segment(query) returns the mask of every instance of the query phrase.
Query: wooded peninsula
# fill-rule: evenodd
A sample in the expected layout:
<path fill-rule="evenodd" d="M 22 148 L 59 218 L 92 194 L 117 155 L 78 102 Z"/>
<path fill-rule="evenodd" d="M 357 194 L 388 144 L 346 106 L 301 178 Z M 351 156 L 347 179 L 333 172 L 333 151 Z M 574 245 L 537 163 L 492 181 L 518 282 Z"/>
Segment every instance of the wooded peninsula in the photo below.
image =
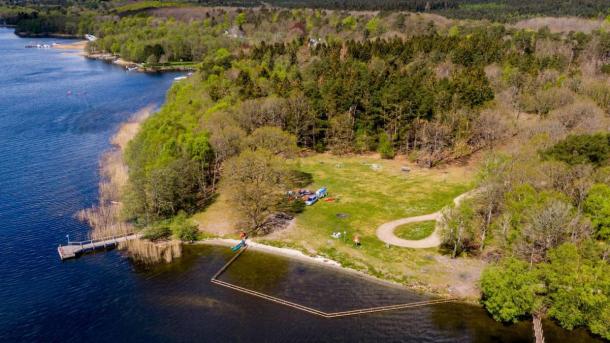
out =
<path fill-rule="evenodd" d="M 128 178 L 111 198 L 120 201 L 120 211 L 109 212 L 153 241 L 175 239 L 189 242 L 210 237 L 236 238 L 242 230 L 261 243 L 295 249 L 310 255 L 322 256 L 371 275 L 435 293 L 479 301 L 497 321 L 550 318 L 566 329 L 583 327 L 610 341 L 610 6 L 607 0 L 554 1 L 350 0 L 340 2 L 273 0 L 268 1 L 130 2 L 88 0 L 57 3 L 0 2 L 0 17 L 21 35 L 90 34 L 98 38 L 88 43 L 86 52 L 107 54 L 148 67 L 188 66 L 196 72 L 174 83 L 161 110 L 145 120 L 120 159 L 128 166 Z M 440 246 L 418 250 L 379 240 L 376 228 L 390 221 L 440 212 L 439 217 L 423 224 L 396 227 L 395 235 L 410 242 L 438 234 Z M 325 187 L 329 194 L 305 206 L 311 194 L 298 192 Z M 464 192 L 470 192 L 458 205 L 452 200 Z"/>

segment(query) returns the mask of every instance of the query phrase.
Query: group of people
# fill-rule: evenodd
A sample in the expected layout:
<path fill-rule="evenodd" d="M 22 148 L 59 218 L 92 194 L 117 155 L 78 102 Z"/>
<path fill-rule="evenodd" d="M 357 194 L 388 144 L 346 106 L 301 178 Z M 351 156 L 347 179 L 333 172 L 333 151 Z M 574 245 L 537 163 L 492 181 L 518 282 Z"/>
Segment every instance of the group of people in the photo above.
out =
<path fill-rule="evenodd" d="M 346 231 L 342 232 L 338 231 L 339 232 L 333 232 L 331 235 L 332 238 L 338 239 L 342 237 L 343 236 L 345 241 L 346 236 L 347 238 L 347 233 Z M 355 236 L 354 234 L 353 240 L 355 247 L 357 247 L 361 246 L 360 236 L 357 233 Z"/>

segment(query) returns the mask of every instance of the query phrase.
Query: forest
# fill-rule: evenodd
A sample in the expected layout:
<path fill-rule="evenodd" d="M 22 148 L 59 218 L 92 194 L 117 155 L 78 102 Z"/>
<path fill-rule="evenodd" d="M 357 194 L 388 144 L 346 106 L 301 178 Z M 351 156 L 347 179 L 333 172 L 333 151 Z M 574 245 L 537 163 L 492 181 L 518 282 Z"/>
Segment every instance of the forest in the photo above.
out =
<path fill-rule="evenodd" d="M 17 26 L 17 31 L 26 34 L 51 34 L 56 33 L 81 35 L 94 29 L 92 18 L 107 20 L 114 16 L 145 15 L 155 9 L 197 6 L 230 6 L 248 8 L 271 6 L 278 8 L 314 8 L 341 11 L 367 11 L 371 10 L 384 12 L 403 11 L 438 14 L 448 18 L 463 19 L 484 19 L 501 22 L 513 22 L 523 19 L 542 16 L 573 16 L 591 18 L 603 18 L 610 14 L 608 2 L 604 0 L 582 0 L 578 1 L 560 0 L 527 1 L 511 0 L 349 0 L 334 1 L 318 0 L 297 1 L 293 0 L 211 0 L 149 1 L 132 2 L 126 1 L 78 0 L 54 0 L 30 2 L 3 0 L 0 3 L 0 18 L 7 24 Z"/>

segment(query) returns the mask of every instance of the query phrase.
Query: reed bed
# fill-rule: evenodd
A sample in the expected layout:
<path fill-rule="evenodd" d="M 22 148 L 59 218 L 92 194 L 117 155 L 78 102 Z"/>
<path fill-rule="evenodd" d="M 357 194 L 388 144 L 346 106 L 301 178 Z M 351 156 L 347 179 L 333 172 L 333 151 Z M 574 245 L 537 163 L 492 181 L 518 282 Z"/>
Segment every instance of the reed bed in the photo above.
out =
<path fill-rule="evenodd" d="M 100 177 L 98 192 L 98 204 L 86 209 L 81 210 L 76 213 L 76 218 L 88 224 L 91 228 L 90 237 L 94 239 L 117 236 L 133 233 L 135 229 L 133 225 L 123 220 L 122 214 L 123 208 L 121 201 L 121 193 L 128 181 L 128 168 L 123 158 L 124 152 L 130 140 L 134 138 L 139 130 L 141 124 L 154 110 L 153 106 L 149 105 L 135 113 L 127 122 L 123 123 L 116 134 L 112 137 L 111 142 L 113 146 L 110 150 L 104 153 L 99 163 Z"/>
<path fill-rule="evenodd" d="M 137 239 L 121 242 L 119 244 L 119 249 L 124 250 L 128 255 L 132 259 L 136 262 L 148 265 L 155 264 L 172 262 L 176 258 L 182 257 L 182 246 L 180 241 L 175 241 L 153 242 L 147 240 Z"/>

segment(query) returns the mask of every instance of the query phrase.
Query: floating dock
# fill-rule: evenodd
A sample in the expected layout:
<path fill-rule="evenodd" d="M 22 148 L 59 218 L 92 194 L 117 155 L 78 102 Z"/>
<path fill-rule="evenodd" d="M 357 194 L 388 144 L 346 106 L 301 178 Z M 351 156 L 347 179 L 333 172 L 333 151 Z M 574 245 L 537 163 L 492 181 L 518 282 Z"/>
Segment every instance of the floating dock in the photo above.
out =
<path fill-rule="evenodd" d="M 57 249 L 61 260 L 76 258 L 84 253 L 94 251 L 99 249 L 103 249 L 115 247 L 118 243 L 138 238 L 139 234 L 130 234 L 122 236 L 109 237 L 93 240 L 74 242 L 69 242 L 65 245 L 59 245 Z"/>

